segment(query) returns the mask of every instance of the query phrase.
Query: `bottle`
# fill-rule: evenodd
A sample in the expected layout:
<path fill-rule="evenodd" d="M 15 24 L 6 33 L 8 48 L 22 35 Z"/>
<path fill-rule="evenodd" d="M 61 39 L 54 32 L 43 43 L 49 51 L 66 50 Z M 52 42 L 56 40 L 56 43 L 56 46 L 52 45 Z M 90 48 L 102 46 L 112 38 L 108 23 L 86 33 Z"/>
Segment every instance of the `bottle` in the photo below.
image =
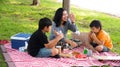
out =
<path fill-rule="evenodd" d="M 84 47 L 84 52 L 82 53 L 87 54 L 88 53 L 88 49 Z"/>
<path fill-rule="evenodd" d="M 28 43 L 29 42 L 25 41 L 24 52 L 26 52 L 27 51 Z"/>
<path fill-rule="evenodd" d="M 92 50 L 88 50 L 87 56 L 89 57 L 92 56 Z"/>
<path fill-rule="evenodd" d="M 21 47 L 19 47 L 19 51 L 22 52 L 24 52 L 24 48 L 26 47 L 23 46 Z"/>
<path fill-rule="evenodd" d="M 27 49 L 28 44 L 26 40 L 25 43 L 25 49 Z"/>
<path fill-rule="evenodd" d="M 19 47 L 19 51 L 22 52 L 26 52 L 27 50 L 27 48 L 28 44 L 26 40 L 25 42 L 25 46 Z"/>

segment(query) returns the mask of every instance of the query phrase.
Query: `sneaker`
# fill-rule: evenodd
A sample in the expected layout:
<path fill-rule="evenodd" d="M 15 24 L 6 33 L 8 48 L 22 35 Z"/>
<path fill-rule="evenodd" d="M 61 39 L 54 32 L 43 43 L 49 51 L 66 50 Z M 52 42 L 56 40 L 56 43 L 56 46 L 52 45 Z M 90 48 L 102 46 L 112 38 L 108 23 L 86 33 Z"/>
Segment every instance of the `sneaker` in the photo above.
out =
<path fill-rule="evenodd" d="M 58 54 L 54 56 L 49 56 L 52 58 L 60 58 L 60 55 Z"/>

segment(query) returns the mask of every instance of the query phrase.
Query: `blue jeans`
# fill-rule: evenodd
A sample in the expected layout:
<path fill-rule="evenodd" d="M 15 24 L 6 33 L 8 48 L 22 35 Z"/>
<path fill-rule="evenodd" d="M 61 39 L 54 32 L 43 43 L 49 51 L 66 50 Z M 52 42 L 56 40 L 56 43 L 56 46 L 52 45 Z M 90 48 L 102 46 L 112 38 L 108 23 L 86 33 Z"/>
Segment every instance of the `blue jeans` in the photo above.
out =
<path fill-rule="evenodd" d="M 36 57 L 48 57 L 52 55 L 52 49 L 42 48 L 41 48 L 38 53 Z"/>
<path fill-rule="evenodd" d="M 105 46 L 103 46 L 103 48 L 102 52 L 109 52 L 111 50 Z"/>
<path fill-rule="evenodd" d="M 100 52 L 109 52 L 111 50 L 105 46 L 103 46 L 103 50 Z M 90 43 L 94 48 L 98 46 L 98 44 L 92 42 Z"/>

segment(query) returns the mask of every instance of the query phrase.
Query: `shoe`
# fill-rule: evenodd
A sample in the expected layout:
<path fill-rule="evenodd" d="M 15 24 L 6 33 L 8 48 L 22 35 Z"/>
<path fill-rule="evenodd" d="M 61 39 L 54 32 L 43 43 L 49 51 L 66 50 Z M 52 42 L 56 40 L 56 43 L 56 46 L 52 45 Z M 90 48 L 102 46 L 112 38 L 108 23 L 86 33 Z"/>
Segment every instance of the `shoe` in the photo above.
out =
<path fill-rule="evenodd" d="M 49 56 L 52 58 L 60 58 L 60 55 L 58 54 L 54 56 Z"/>

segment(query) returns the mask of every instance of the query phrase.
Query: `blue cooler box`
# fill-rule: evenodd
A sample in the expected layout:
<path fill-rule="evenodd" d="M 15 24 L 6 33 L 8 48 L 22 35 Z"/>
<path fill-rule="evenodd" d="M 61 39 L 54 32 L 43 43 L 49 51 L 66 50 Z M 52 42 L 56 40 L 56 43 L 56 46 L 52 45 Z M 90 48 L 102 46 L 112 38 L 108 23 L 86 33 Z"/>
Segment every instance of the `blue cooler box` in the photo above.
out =
<path fill-rule="evenodd" d="M 12 48 L 16 49 L 20 49 L 18 48 L 21 47 L 25 46 L 25 42 L 28 42 L 29 38 L 30 38 L 31 34 L 21 33 L 17 33 L 19 34 L 16 34 L 12 36 L 11 37 L 11 44 Z"/>

